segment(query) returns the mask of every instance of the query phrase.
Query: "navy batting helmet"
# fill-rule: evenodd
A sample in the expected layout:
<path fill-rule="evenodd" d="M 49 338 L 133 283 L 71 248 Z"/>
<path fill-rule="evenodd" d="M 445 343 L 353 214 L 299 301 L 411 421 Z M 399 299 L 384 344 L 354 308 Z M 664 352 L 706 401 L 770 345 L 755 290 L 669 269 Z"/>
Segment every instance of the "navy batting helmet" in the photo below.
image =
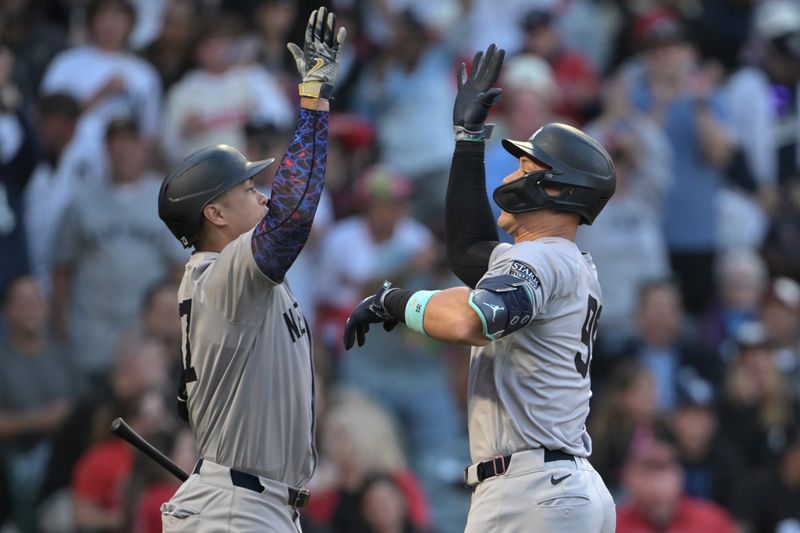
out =
<path fill-rule="evenodd" d="M 517 158 L 525 156 L 544 164 L 550 169 L 533 172 L 497 188 L 493 196 L 496 203 L 506 212 L 518 213 L 543 209 L 550 209 L 577 213 L 584 224 L 591 224 L 614 193 L 616 179 L 613 163 L 608 153 L 598 142 L 579 130 L 564 124 L 552 123 L 544 126 L 535 132 L 528 141 L 502 140 L 505 149 Z M 546 187 L 557 187 L 560 193 L 553 195 L 545 191 Z"/>
<path fill-rule="evenodd" d="M 158 203 L 159 216 L 179 241 L 186 247 L 193 245 L 198 237 L 203 221 L 203 208 L 211 201 L 235 186 L 253 177 L 274 162 L 274 158 L 262 161 L 250 162 L 235 148 L 225 145 L 217 145 L 199 151 L 188 157 L 164 179 L 160 191 Z"/>

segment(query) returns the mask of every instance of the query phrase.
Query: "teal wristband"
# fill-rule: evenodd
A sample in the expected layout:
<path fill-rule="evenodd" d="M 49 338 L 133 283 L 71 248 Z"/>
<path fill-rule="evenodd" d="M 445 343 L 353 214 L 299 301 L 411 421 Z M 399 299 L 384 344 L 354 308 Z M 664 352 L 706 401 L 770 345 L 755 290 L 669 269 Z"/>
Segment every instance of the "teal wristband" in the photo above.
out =
<path fill-rule="evenodd" d="M 432 291 L 422 290 L 412 294 L 407 303 L 405 309 L 405 322 L 407 327 L 424 335 L 426 334 L 424 330 L 423 321 L 426 307 L 431 298 L 439 291 Z"/>

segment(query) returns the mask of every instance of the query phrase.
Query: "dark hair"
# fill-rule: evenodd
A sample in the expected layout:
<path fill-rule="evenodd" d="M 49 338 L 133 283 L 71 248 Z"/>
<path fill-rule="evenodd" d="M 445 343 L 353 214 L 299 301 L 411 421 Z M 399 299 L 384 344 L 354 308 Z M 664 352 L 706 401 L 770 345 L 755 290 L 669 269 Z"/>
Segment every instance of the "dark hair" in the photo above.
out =
<path fill-rule="evenodd" d="M 41 97 L 37 103 L 37 107 L 40 115 L 44 118 L 51 118 L 61 116 L 71 120 L 77 120 L 80 116 L 82 111 L 80 103 L 72 96 L 66 93 L 58 92 Z"/>
<path fill-rule="evenodd" d="M 638 305 L 641 306 L 645 298 L 654 290 L 665 288 L 674 290 L 682 302 L 680 285 L 677 279 L 670 277 L 664 277 L 647 280 L 641 283 L 638 288 L 637 299 Z"/>
<path fill-rule="evenodd" d="M 135 24 L 137 15 L 136 9 L 133 6 L 128 0 L 90 0 L 90 1 L 86 9 L 86 22 L 90 27 L 99 13 L 106 8 L 111 7 L 119 9 L 125 12 L 128 16 L 131 23 L 131 28 Z"/>
<path fill-rule="evenodd" d="M 130 133 L 138 137 L 140 134 L 140 128 L 138 123 L 133 117 L 122 116 L 113 119 L 109 122 L 106 128 L 105 137 L 106 142 L 110 142 L 112 138 L 121 133 L 125 132 Z"/>

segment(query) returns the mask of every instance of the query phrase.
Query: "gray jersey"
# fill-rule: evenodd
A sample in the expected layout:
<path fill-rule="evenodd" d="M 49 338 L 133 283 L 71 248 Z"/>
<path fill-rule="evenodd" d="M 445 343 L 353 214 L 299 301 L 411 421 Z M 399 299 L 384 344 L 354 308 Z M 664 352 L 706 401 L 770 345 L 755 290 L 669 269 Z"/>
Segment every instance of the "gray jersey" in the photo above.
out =
<path fill-rule="evenodd" d="M 493 251 L 485 278 L 505 274 L 511 274 L 527 281 L 534 295 L 534 318 L 527 326 L 485 346 L 472 349 L 469 377 L 468 416 L 471 453 L 474 462 L 526 449 L 540 447 L 586 457 L 591 453 L 591 441 L 585 428 L 591 394 L 588 369 L 602 300 L 596 270 L 589 255 L 581 253 L 573 242 L 562 238 L 548 237 L 513 245 L 500 244 Z"/>
<path fill-rule="evenodd" d="M 188 410 L 200 457 L 221 465 L 259 475 L 294 486 L 303 486 L 312 475 L 316 461 L 314 443 L 313 369 L 310 334 L 298 305 L 286 284 L 277 284 L 265 276 L 256 265 L 251 249 L 252 229 L 227 245 L 220 253 L 196 252 L 188 262 L 179 292 L 183 329 L 183 356 L 187 382 Z"/>

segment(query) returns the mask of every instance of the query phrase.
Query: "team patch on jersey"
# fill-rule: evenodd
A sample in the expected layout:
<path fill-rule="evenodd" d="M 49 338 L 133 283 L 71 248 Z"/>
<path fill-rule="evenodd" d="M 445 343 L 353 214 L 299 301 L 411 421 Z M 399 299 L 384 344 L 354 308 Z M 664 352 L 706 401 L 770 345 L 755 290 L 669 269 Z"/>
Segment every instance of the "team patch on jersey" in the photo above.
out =
<path fill-rule="evenodd" d="M 518 261 L 513 261 L 509 273 L 516 277 L 527 281 L 532 284 L 534 289 L 538 289 L 540 286 L 540 282 L 530 266 Z"/>

